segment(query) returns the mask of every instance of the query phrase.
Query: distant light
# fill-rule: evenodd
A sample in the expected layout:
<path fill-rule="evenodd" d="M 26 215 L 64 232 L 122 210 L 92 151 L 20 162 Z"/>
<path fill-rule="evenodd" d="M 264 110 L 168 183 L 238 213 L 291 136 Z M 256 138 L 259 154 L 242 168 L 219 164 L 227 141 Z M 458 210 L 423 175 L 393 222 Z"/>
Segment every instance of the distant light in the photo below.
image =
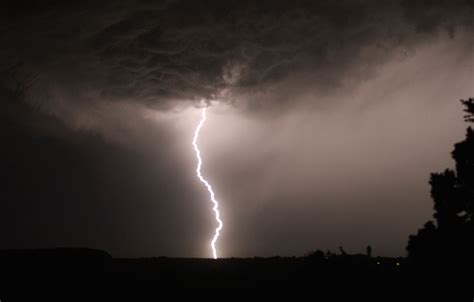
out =
<path fill-rule="evenodd" d="M 377 262 L 377 265 L 380 265 L 380 262 Z"/>
<path fill-rule="evenodd" d="M 398 262 L 395 264 L 398 266 L 401 264 Z"/>

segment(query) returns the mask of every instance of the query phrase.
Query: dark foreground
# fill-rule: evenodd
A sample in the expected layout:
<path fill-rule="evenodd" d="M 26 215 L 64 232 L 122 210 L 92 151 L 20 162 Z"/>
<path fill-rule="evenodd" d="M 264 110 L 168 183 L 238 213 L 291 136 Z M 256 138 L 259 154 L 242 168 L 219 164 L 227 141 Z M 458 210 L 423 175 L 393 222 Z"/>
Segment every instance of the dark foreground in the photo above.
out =
<path fill-rule="evenodd" d="M 269 258 L 191 259 L 159 258 L 123 259 L 113 258 L 105 252 L 87 249 L 51 249 L 53 250 L 0 251 L 0 302 L 21 301 L 146 301 L 175 300 L 179 298 L 215 300 L 230 300 L 242 298 L 246 300 L 287 298 L 291 301 L 307 300 L 324 301 L 474 301 L 474 280 L 471 274 L 461 275 L 454 270 L 424 269 L 417 268 L 404 258 L 375 258 L 362 255 L 335 255 L 327 257 L 323 255 L 295 258 Z"/>

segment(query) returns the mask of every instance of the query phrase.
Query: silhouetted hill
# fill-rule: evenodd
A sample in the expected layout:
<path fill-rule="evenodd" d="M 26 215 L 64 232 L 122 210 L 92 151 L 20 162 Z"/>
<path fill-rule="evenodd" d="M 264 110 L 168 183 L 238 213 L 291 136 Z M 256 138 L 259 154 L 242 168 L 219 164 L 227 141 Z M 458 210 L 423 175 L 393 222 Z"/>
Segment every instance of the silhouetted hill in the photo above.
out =
<path fill-rule="evenodd" d="M 215 298 L 219 297 L 234 298 L 241 296 L 248 297 L 280 298 L 290 294 L 293 299 L 305 296 L 317 301 L 358 299 L 384 301 L 407 301 L 415 299 L 419 301 L 443 299 L 447 301 L 468 301 L 473 295 L 473 291 L 462 291 L 454 282 L 451 276 L 443 278 L 418 271 L 404 258 L 371 257 L 364 255 L 334 255 L 314 254 L 303 257 L 239 258 L 216 259 L 170 258 L 165 257 L 128 259 L 111 257 L 108 253 L 99 250 L 62 248 L 47 250 L 16 250 L 0 251 L 1 276 L 0 291 L 0 300 L 6 301 L 158 301 L 171 295 L 175 298 L 191 295 L 196 299 L 200 297 Z"/>

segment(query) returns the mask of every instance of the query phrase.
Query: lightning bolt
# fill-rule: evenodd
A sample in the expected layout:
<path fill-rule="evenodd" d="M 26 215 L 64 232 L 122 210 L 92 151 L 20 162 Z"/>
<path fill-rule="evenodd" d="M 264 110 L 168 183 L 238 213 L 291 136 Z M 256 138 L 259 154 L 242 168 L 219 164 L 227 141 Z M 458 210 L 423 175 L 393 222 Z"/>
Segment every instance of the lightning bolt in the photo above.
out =
<path fill-rule="evenodd" d="M 215 198 L 215 194 L 212 189 L 212 187 L 206 179 L 202 176 L 201 171 L 202 161 L 199 148 L 198 147 L 197 142 L 201 128 L 206 120 L 206 107 L 204 107 L 202 111 L 201 119 L 195 130 L 194 135 L 193 142 L 192 142 L 196 155 L 197 159 L 197 163 L 196 174 L 199 179 L 206 187 L 209 193 L 211 200 L 213 204 L 213 210 L 215 214 L 215 219 L 218 224 L 217 228 L 215 229 L 215 233 L 213 238 L 211 242 L 211 247 L 214 260 L 217 259 L 217 251 L 215 245 L 217 241 L 223 226 L 223 222 L 220 218 L 219 207 L 219 203 Z"/>

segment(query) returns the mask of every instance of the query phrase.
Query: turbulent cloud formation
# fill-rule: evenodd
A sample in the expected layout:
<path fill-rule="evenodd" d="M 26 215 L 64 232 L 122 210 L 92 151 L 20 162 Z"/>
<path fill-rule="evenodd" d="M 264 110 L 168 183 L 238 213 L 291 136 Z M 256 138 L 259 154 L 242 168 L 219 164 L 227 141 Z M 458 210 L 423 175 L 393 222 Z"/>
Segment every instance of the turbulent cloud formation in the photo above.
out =
<path fill-rule="evenodd" d="M 233 102 L 249 102 L 248 106 L 269 108 L 281 106 L 307 91 L 317 89 L 320 93 L 350 82 L 357 82 L 372 76 L 374 67 L 396 56 L 403 56 L 413 52 L 419 42 L 445 32 L 454 37 L 461 26 L 472 26 L 473 3 L 466 1 L 437 1 L 423 5 L 407 1 L 391 1 L 382 3 L 374 1 L 290 1 L 160 1 L 86 2 L 71 6 L 53 1 L 46 6 L 13 6 L 6 12 L 2 27 L 2 62 L 22 62 L 22 72 L 36 75 L 36 85 L 31 89 L 30 96 L 51 112 L 60 111 L 65 102 L 78 102 L 85 106 L 97 101 L 115 101 L 138 102 L 160 109 L 170 108 L 177 102 L 198 101 L 202 98 Z M 292 90 L 281 83 L 292 82 Z"/>
<path fill-rule="evenodd" d="M 84 245 L 106 249 L 119 256 L 161 255 L 208 256 L 208 236 L 215 226 L 207 211 L 208 200 L 192 172 L 196 163 L 190 144 L 202 99 L 212 105 L 201 138 L 205 173 L 215 186 L 226 224 L 220 248 L 223 256 L 300 255 L 313 248 L 336 248 L 343 243 L 350 252 L 371 242 L 382 255 L 402 255 L 407 236 L 430 217 L 428 173 L 450 166 L 449 153 L 453 143 L 463 135 L 462 112 L 457 100 L 472 96 L 474 56 L 474 6 L 472 1 L 267 1 L 178 1 L 82 1 L 74 4 L 56 1 L 11 1 L 0 13 L 0 84 L 2 129 L 10 143 L 3 156 L 9 201 L 0 208 L 2 231 L 17 226 L 19 235 L 4 234 L 4 246 L 27 247 L 55 245 Z M 42 232 L 38 235 L 21 222 L 26 209 L 27 215 Z M 62 232 L 64 221 L 68 221 L 69 236 Z M 93 236 L 86 229 L 99 229 Z M 123 233 L 129 245 L 121 244 Z"/>

